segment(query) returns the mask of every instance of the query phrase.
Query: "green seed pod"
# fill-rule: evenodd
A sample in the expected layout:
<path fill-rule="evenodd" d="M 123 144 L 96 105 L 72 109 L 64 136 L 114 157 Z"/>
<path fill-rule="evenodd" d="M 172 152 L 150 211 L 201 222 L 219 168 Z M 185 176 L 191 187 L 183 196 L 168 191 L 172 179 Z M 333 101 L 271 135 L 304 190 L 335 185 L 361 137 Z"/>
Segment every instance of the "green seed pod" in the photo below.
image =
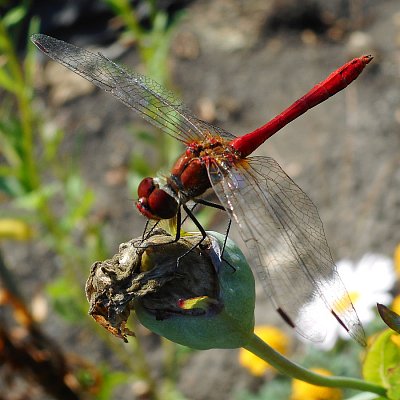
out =
<path fill-rule="evenodd" d="M 241 251 L 231 240 L 227 240 L 222 259 L 221 253 L 225 237 L 217 233 L 210 232 L 205 240 L 199 245 L 200 235 L 188 235 L 175 242 L 173 237 L 161 229 L 153 231 L 146 240 L 135 239 L 120 245 L 119 251 L 112 259 L 94 263 L 86 285 L 86 294 L 90 304 L 89 314 L 100 324 L 116 336 L 127 342 L 127 335 L 134 335 L 126 326 L 130 312 L 134 309 L 140 322 L 150 330 L 177 343 L 198 349 L 243 347 L 250 339 L 254 326 L 255 287 L 253 275 Z"/>
<path fill-rule="evenodd" d="M 138 320 L 150 330 L 175 342 L 196 349 L 225 348 L 238 348 L 246 344 L 252 335 L 254 326 L 255 284 L 252 272 L 239 248 L 228 238 L 224 251 L 223 257 L 227 262 L 219 260 L 218 254 L 222 248 L 225 237 L 219 233 L 207 232 L 213 243 L 212 249 L 208 250 L 216 272 L 217 285 L 219 289 L 219 294 L 217 299 L 192 298 L 193 305 L 182 299 L 182 304 L 190 309 L 197 309 L 196 306 L 206 311 L 202 314 L 194 315 L 177 314 L 161 320 L 155 315 L 143 306 L 141 299 L 137 299 L 134 306 Z M 185 256 L 181 261 L 177 271 L 186 267 Z M 188 267 L 193 270 L 197 268 L 197 264 L 192 264 Z"/>

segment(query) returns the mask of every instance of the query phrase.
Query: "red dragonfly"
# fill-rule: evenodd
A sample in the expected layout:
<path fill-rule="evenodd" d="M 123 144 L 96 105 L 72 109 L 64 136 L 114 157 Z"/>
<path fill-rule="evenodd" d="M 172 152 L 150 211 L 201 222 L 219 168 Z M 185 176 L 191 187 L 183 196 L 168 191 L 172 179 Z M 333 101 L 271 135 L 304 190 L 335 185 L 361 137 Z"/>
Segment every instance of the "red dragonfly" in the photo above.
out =
<path fill-rule="evenodd" d="M 307 195 L 293 182 L 271 157 L 248 157 L 251 153 L 272 135 L 294 119 L 344 88 L 357 78 L 367 64 L 373 59 L 370 55 L 355 58 L 338 69 L 285 110 L 263 126 L 241 137 L 236 137 L 222 129 L 198 119 L 171 93 L 149 78 L 121 67 L 99 53 L 94 53 L 42 34 L 32 35 L 32 41 L 42 52 L 116 97 L 127 106 L 137 111 L 146 119 L 167 134 L 182 142 L 187 148 L 172 168 L 171 175 L 165 178 L 146 178 L 139 184 L 137 209 L 148 218 L 156 220 L 172 218 L 180 214 L 181 207 L 190 213 L 186 203 L 190 201 L 205 203 L 200 197 L 209 189 L 213 189 L 223 208 L 238 225 L 241 236 L 252 254 L 256 257 L 255 267 L 268 296 L 281 317 L 301 335 L 315 341 L 324 339 L 326 328 L 319 323 L 321 308 L 329 311 L 354 339 L 364 345 L 365 339 L 363 328 L 334 264 L 317 209 Z M 194 218 L 204 235 L 205 231 Z"/>

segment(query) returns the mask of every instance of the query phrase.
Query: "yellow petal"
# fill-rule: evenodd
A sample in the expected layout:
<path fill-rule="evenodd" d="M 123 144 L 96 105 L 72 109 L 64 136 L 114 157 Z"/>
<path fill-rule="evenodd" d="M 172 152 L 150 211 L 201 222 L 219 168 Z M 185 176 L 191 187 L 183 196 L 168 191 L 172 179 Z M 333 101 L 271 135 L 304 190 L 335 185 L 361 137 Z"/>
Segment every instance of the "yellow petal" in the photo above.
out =
<path fill-rule="evenodd" d="M 287 354 L 290 342 L 289 339 L 284 332 L 275 327 L 264 325 L 260 326 L 256 326 L 254 331 L 256 335 L 269 344 L 274 349 L 282 354 Z M 241 347 L 239 354 L 239 361 L 242 366 L 249 370 L 250 373 L 256 376 L 263 376 L 266 372 L 274 370 L 272 366 L 252 353 L 242 348 Z"/>
<path fill-rule="evenodd" d="M 292 382 L 292 391 L 291 400 L 338 400 L 342 399 L 342 394 L 340 390 L 336 388 L 325 387 L 321 386 L 316 386 L 300 380 L 294 379 Z M 329 371 L 320 368 L 311 369 L 315 372 L 322 375 L 332 375 Z"/>
<path fill-rule="evenodd" d="M 400 348 L 400 335 L 395 333 L 390 337 L 390 338 L 392 342 Z"/>
<path fill-rule="evenodd" d="M 0 239 L 28 240 L 33 236 L 33 231 L 29 225 L 22 220 L 14 219 L 9 219 L 5 218 L 0 220 Z"/>
<path fill-rule="evenodd" d="M 394 253 L 394 259 L 395 271 L 398 279 L 400 279 L 400 242 L 396 247 Z"/>
<path fill-rule="evenodd" d="M 390 308 L 396 313 L 400 315 L 400 295 L 397 295 L 394 299 Z"/>

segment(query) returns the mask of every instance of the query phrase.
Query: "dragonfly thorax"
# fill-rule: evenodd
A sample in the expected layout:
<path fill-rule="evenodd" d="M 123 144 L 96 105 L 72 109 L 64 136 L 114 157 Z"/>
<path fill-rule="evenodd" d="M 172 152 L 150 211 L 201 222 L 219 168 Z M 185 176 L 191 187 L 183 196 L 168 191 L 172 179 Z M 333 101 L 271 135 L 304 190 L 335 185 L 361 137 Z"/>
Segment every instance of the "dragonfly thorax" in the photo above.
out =
<path fill-rule="evenodd" d="M 203 157 L 198 157 L 195 153 L 185 152 L 176 162 L 171 171 L 171 183 L 176 185 L 177 189 L 184 197 L 188 199 L 200 196 L 208 189 L 211 187 L 206 167 L 206 164 Z"/>

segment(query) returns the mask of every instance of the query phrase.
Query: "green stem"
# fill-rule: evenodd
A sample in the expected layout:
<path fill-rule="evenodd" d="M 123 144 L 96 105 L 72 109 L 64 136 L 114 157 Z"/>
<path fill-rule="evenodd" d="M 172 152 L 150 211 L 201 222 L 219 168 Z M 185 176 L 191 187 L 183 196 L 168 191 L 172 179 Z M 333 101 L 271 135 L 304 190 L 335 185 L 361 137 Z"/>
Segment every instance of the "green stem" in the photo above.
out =
<path fill-rule="evenodd" d="M 28 83 L 22 67 L 20 63 L 11 38 L 5 26 L 0 22 L 0 37 L 2 37 L 2 49 L 6 57 L 11 75 L 17 89 L 14 93 L 17 101 L 21 127 L 23 132 L 22 139 L 22 151 L 23 169 L 21 179 L 28 190 L 35 190 L 39 185 L 39 180 L 34 156 L 33 135 L 33 116 L 31 111 L 32 107 L 31 102 L 32 91 Z"/>
<path fill-rule="evenodd" d="M 304 381 L 314 385 L 330 387 L 349 388 L 374 393 L 386 398 L 387 396 L 386 389 L 378 385 L 361 380 L 360 379 L 334 376 L 326 376 L 315 373 L 289 360 L 277 352 L 264 342 L 257 336 L 254 333 L 250 341 L 244 348 L 261 358 L 282 373 L 296 379 Z"/>

